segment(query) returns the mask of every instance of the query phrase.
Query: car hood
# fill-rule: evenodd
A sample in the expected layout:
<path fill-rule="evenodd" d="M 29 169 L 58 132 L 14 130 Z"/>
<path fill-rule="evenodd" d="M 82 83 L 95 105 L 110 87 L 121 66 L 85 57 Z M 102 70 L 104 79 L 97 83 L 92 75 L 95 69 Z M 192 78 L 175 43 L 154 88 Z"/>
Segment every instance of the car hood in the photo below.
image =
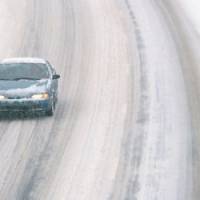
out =
<path fill-rule="evenodd" d="M 38 93 L 47 92 L 49 84 L 49 80 L 25 80 L 11 81 L 7 81 L 3 80 L 5 81 L 0 81 L 0 93 L 1 95 L 12 96 L 20 96 L 18 97 L 33 95 L 31 94 Z"/>

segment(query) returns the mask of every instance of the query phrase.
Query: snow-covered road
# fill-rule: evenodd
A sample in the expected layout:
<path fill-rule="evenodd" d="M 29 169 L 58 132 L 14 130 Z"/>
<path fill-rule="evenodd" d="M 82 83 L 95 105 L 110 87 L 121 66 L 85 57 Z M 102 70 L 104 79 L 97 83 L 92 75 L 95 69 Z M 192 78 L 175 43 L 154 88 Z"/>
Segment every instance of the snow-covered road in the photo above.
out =
<path fill-rule="evenodd" d="M 59 103 L 54 117 L 0 119 L 0 200 L 105 200 L 109 199 L 118 200 L 200 200 L 200 178 L 199 174 L 200 168 L 199 146 L 200 142 L 200 106 L 199 97 L 200 93 L 199 46 L 199 36 L 184 13 L 180 4 L 169 0 L 50 0 L 0 0 L 0 58 L 21 56 L 33 56 L 46 58 L 53 64 L 62 77 L 59 88 Z"/>

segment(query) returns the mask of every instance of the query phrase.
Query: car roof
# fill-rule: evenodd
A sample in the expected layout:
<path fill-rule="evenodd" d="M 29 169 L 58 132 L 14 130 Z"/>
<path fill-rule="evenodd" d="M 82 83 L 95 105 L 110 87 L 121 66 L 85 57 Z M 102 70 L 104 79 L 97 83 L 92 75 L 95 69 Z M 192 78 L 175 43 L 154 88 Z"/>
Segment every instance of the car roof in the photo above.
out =
<path fill-rule="evenodd" d="M 0 63 L 3 64 L 19 63 L 36 63 L 47 64 L 47 61 L 46 60 L 41 58 L 27 57 L 19 57 L 17 58 L 8 58 L 1 60 L 1 61 Z"/>

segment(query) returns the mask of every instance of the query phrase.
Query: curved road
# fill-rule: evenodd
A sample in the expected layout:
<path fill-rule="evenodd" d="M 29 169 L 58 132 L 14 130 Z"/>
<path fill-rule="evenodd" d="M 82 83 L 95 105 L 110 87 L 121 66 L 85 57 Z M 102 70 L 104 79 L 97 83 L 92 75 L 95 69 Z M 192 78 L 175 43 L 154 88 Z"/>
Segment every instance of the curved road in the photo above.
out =
<path fill-rule="evenodd" d="M 198 35 L 192 28 L 184 14 L 179 14 L 180 9 L 178 3 L 165 0 L 56 0 L 17 0 L 1 0 L 0 5 L 0 58 L 22 56 L 30 56 L 43 57 L 49 60 L 61 75 L 59 90 L 59 102 L 54 117 L 15 118 L 0 119 L 0 200 L 103 200 L 108 199 L 125 200 L 198 200 L 200 196 L 199 170 L 200 116 L 199 87 L 200 73 L 198 69 L 199 58 Z"/>

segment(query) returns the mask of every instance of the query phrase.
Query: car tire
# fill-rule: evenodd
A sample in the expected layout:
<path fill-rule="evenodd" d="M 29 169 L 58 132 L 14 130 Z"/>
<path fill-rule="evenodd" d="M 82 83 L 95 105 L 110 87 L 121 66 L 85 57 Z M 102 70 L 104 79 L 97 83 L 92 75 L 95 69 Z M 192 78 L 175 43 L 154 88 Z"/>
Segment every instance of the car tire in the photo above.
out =
<path fill-rule="evenodd" d="M 46 115 L 49 116 L 53 116 L 55 109 L 55 102 L 54 100 L 51 104 L 51 108 L 50 109 L 46 111 Z"/>

